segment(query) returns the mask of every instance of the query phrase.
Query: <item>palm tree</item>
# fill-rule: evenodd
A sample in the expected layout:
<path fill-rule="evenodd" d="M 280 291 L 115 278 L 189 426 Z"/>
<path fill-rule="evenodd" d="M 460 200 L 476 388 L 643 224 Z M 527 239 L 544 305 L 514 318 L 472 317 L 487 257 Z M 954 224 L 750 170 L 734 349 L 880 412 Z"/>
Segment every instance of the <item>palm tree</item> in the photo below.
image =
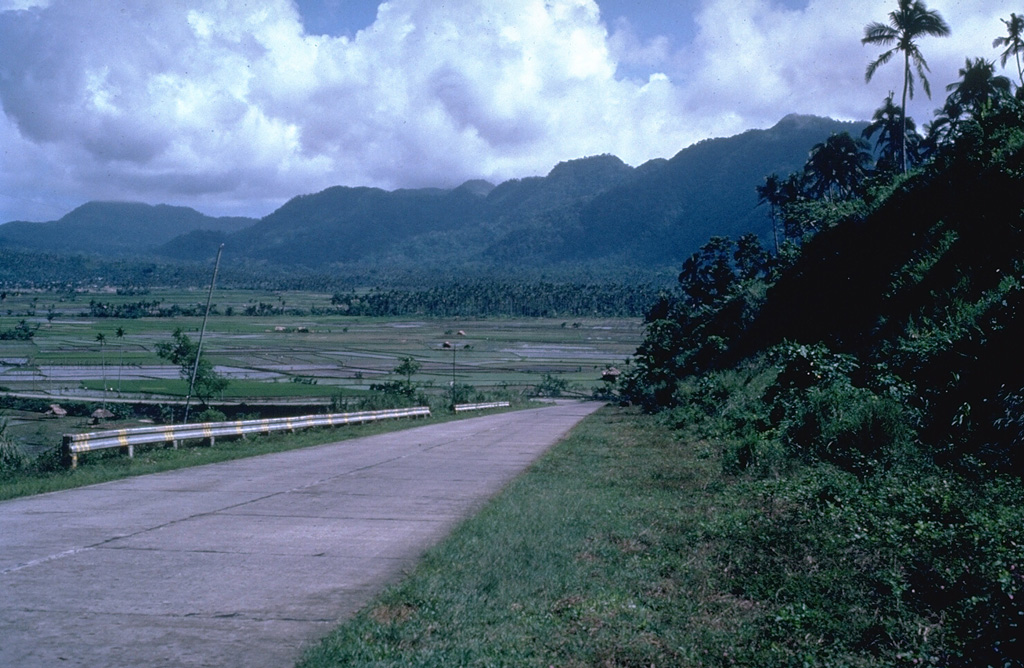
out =
<path fill-rule="evenodd" d="M 1007 47 L 1001 55 L 1001 64 L 1004 68 L 1007 61 L 1012 54 L 1015 59 L 1022 88 L 1024 85 L 1024 65 L 1022 65 L 1021 55 L 1024 51 L 1024 17 L 1012 13 L 1009 20 L 1001 19 L 1007 28 L 1007 35 L 994 40 L 993 47 L 997 48 L 1001 46 Z"/>
<path fill-rule="evenodd" d="M 833 134 L 824 142 L 818 144 L 812 148 L 805 170 L 810 182 L 810 192 L 817 197 L 823 197 L 829 201 L 846 198 L 853 196 L 866 176 L 871 160 L 867 142 L 862 139 L 856 139 L 847 132 L 837 134 Z"/>
<path fill-rule="evenodd" d="M 922 0 L 899 0 L 899 8 L 889 14 L 889 25 L 874 21 L 865 27 L 862 43 L 890 47 L 867 66 L 865 80 L 870 81 L 878 67 L 887 63 L 898 53 L 904 53 L 904 81 L 901 106 L 904 122 L 902 150 L 902 160 L 904 173 L 908 170 L 907 149 L 907 121 L 906 106 L 908 95 L 912 100 L 914 92 L 914 76 L 911 67 L 912 62 L 927 96 L 931 97 L 930 86 L 925 73 L 930 70 L 915 41 L 921 36 L 948 36 L 952 30 L 937 11 L 927 9 Z"/>
<path fill-rule="evenodd" d="M 1000 99 L 1011 95 L 1011 82 L 1007 77 L 994 75 L 994 63 L 981 58 L 965 60 L 965 67 L 959 70 L 960 80 L 945 87 L 951 92 L 947 99 L 946 106 L 950 109 L 957 109 L 961 113 L 969 112 L 977 118 L 984 110 L 990 107 Z"/>
<path fill-rule="evenodd" d="M 758 205 L 767 203 L 769 207 L 770 216 L 772 223 L 775 255 L 779 254 L 779 247 L 777 227 L 777 215 L 779 207 L 785 202 L 782 181 L 777 173 L 773 173 L 766 177 L 764 185 L 757 186 L 758 201 Z"/>
<path fill-rule="evenodd" d="M 883 105 L 875 111 L 872 121 L 862 132 L 863 139 L 870 140 L 876 133 L 875 148 L 878 156 L 877 169 L 882 172 L 894 173 L 900 168 L 904 142 L 904 126 L 909 134 L 906 145 L 909 162 L 917 162 L 917 150 L 921 139 L 917 132 L 915 123 L 910 118 L 904 125 L 903 112 L 893 101 L 894 93 L 890 92 Z"/>

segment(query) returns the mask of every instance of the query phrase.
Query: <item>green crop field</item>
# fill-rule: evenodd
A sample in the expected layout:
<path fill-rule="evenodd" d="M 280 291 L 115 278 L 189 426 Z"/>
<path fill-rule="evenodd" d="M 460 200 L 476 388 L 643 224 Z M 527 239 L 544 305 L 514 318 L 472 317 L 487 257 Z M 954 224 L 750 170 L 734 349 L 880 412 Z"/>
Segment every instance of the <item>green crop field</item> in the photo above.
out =
<path fill-rule="evenodd" d="M 567 392 L 588 395 L 602 385 L 601 374 L 609 366 L 624 368 L 642 337 L 640 319 L 407 319 L 312 315 L 330 309 L 330 294 L 217 290 L 212 298 L 215 306 L 203 338 L 203 353 L 230 382 L 217 401 L 238 403 L 305 400 L 326 403 L 339 396 L 358 396 L 370 392 L 373 384 L 407 379 L 393 372 L 403 358 L 412 357 L 420 366 L 410 380 L 426 394 L 444 394 L 453 383 L 483 392 L 529 393 L 546 379 L 554 379 Z M 64 294 L 41 292 L 8 293 L 0 309 L 0 333 L 27 326 L 33 334 L 30 340 L 0 340 L 0 390 L 8 397 L 28 397 L 58 404 L 76 401 L 110 404 L 144 401 L 173 403 L 183 401 L 189 390 L 177 367 L 157 356 L 157 344 L 170 341 L 173 331 L 179 327 L 195 342 L 199 337 L 206 292 L 177 290 L 128 295 L 107 292 Z M 7 410 L 7 434 L 33 448 L 58 438 L 64 422 L 29 412 Z M 159 302 L 161 308 L 194 309 L 189 316 L 129 318 L 97 317 L 92 304 L 122 305 L 141 302 Z M 268 316 L 244 315 L 247 308 L 270 303 L 278 313 Z"/>

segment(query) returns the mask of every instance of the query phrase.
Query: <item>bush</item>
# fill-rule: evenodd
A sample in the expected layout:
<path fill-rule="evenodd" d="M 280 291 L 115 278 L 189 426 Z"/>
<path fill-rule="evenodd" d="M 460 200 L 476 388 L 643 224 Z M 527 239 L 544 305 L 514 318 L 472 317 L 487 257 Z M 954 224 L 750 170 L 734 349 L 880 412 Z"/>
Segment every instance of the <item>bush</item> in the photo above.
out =
<path fill-rule="evenodd" d="M 227 420 L 226 414 L 221 411 L 214 408 L 207 408 L 197 415 L 196 414 L 194 421 L 202 423 L 211 422 L 222 422 Z"/>
<path fill-rule="evenodd" d="M 531 394 L 537 397 L 559 397 L 572 389 L 571 385 L 567 379 L 557 377 L 547 372 L 542 378 L 541 382 L 535 386 Z"/>
<path fill-rule="evenodd" d="M 852 377 L 862 371 L 853 357 L 832 353 L 823 345 L 782 344 L 771 351 L 770 358 L 779 369 L 776 381 L 764 395 L 770 423 L 783 445 L 806 462 L 826 461 L 851 471 L 863 471 L 904 452 L 913 439 L 913 417 L 891 393 L 877 394 L 868 388 L 855 386 Z"/>
<path fill-rule="evenodd" d="M 19 446 L 5 437 L 0 428 L 0 475 L 5 475 L 18 472 L 28 467 L 30 461 Z"/>

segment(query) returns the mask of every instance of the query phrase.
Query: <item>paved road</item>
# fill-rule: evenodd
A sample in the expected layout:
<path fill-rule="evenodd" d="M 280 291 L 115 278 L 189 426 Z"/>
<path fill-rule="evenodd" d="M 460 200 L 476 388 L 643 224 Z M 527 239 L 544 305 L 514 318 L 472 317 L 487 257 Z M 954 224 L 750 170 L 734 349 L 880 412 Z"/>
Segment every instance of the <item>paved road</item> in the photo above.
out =
<path fill-rule="evenodd" d="M 168 666 L 265 667 L 292 666 L 306 645 L 317 640 L 410 568 L 425 549 L 442 538 L 599 405 L 570 403 L 540 409 L 492 415 L 300 450 L 121 481 L 0 503 L 0 666 L 23 668 L 63 666 Z"/>

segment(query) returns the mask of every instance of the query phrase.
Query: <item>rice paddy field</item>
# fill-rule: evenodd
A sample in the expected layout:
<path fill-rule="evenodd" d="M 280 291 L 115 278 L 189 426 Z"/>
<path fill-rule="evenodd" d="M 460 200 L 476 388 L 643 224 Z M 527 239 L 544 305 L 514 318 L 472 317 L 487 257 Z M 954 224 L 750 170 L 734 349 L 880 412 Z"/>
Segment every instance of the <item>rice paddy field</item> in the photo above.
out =
<path fill-rule="evenodd" d="M 392 372 L 403 357 L 411 357 L 421 366 L 411 380 L 427 392 L 444 393 L 453 381 L 483 391 L 529 392 L 547 376 L 564 382 L 572 391 L 590 395 L 608 367 L 624 368 L 643 336 L 640 319 L 487 319 L 461 320 L 373 318 L 310 314 L 329 310 L 331 294 L 216 290 L 213 297 L 214 306 L 202 339 L 203 353 L 230 382 L 220 401 L 244 403 L 329 403 L 333 397 L 365 394 L 373 383 L 406 379 Z M 169 341 L 179 327 L 195 342 L 200 338 L 202 315 L 130 318 L 96 317 L 91 302 L 114 306 L 145 301 L 202 314 L 207 291 L 154 291 L 141 295 L 122 295 L 112 291 L 64 293 L 31 292 L 7 293 L 0 307 L 0 332 L 12 331 L 23 323 L 35 332 L 30 340 L 0 340 L 0 392 L 60 402 L 179 402 L 185 399 L 188 385 L 177 368 L 156 355 L 156 344 Z M 6 410 L 8 436 L 35 430 L 46 417 Z M 274 315 L 244 315 L 262 303 Z"/>

